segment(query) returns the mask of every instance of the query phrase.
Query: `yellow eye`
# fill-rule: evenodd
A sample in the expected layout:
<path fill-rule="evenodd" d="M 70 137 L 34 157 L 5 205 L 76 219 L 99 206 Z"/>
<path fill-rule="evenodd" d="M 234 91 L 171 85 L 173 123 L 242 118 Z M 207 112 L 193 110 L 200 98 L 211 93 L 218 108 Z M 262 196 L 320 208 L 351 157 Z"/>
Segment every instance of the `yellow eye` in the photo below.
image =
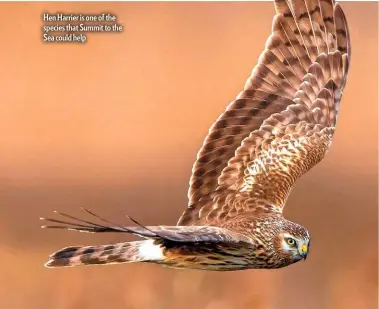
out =
<path fill-rule="evenodd" d="M 288 238 L 286 241 L 288 245 L 293 246 L 295 246 L 296 242 L 293 238 Z"/>

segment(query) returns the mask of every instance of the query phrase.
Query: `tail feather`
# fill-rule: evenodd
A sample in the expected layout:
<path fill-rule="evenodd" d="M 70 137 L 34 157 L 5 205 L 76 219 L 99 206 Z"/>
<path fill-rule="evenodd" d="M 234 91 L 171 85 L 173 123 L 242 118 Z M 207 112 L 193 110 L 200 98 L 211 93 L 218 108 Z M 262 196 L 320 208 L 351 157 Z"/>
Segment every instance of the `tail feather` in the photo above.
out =
<path fill-rule="evenodd" d="M 62 267 L 70 267 L 84 265 L 90 265 L 113 264 L 148 261 L 158 261 L 163 259 L 163 252 L 160 245 L 154 243 L 154 240 L 145 240 L 143 241 L 137 241 L 113 244 L 97 246 L 80 246 L 64 248 L 52 254 L 45 266 L 49 268 Z"/>

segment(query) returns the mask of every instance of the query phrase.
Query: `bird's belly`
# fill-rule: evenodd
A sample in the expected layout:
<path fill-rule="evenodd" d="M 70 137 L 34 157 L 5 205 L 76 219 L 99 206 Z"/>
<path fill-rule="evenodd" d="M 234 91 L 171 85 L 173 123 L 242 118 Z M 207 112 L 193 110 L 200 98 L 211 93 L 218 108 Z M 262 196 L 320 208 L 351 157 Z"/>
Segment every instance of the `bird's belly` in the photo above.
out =
<path fill-rule="evenodd" d="M 185 257 L 182 256 L 178 257 L 174 257 L 160 261 L 155 262 L 167 267 L 181 269 L 195 269 L 199 270 L 222 271 L 226 271 L 243 270 L 249 268 L 248 263 L 244 260 L 238 259 L 234 259 L 234 260 L 224 257 L 221 259 L 217 259 L 213 256 L 191 256 Z"/>
<path fill-rule="evenodd" d="M 224 271 L 241 270 L 251 268 L 264 268 L 263 265 L 253 265 L 250 254 L 251 254 L 251 250 L 246 248 L 242 248 L 238 246 L 224 245 L 219 244 L 205 243 L 206 244 L 188 245 L 184 245 L 172 247 L 166 247 L 163 251 L 164 258 L 162 260 L 152 261 L 146 261 L 164 265 L 165 266 L 173 268 L 181 268 L 205 270 Z"/>

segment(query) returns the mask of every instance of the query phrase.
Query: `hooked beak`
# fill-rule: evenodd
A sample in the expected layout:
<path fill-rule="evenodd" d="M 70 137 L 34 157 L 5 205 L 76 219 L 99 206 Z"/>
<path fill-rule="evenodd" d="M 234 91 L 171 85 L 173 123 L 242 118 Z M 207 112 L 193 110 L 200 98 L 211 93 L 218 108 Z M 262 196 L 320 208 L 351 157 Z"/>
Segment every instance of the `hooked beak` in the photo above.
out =
<path fill-rule="evenodd" d="M 303 244 L 301 247 L 301 253 L 300 251 L 301 256 L 305 259 L 303 260 L 306 260 L 308 252 L 308 248 L 306 244 Z"/>

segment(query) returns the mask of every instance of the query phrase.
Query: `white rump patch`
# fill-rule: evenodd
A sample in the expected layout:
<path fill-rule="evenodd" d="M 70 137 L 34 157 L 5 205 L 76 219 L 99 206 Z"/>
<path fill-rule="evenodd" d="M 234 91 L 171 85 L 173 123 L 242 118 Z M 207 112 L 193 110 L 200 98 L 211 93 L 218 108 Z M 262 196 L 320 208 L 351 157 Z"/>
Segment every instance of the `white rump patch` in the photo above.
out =
<path fill-rule="evenodd" d="M 140 257 L 147 260 L 162 260 L 164 259 L 163 250 L 161 246 L 162 245 L 158 245 L 154 244 L 154 240 L 150 239 L 152 240 L 147 240 L 143 241 L 141 245 L 139 245 L 138 252 Z"/>

